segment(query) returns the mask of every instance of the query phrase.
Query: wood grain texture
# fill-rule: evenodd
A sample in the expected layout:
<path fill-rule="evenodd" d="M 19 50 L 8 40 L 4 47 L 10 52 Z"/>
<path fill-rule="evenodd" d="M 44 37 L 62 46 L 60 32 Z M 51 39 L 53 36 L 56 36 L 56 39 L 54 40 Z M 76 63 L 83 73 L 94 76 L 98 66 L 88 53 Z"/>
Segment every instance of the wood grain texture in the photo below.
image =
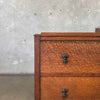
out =
<path fill-rule="evenodd" d="M 76 32 L 78 33 L 72 32 L 74 33 L 70 32 L 65 33 L 67 32 L 42 32 L 41 35 L 41 37 L 100 37 L 100 31 L 99 33 L 91 32 Z"/>
<path fill-rule="evenodd" d="M 37 36 L 37 34 L 34 38 L 35 46 L 34 44 L 35 52 L 35 79 L 34 77 L 35 85 L 35 100 L 40 100 L 40 95 L 41 97 L 40 90 L 40 36 Z"/>
<path fill-rule="evenodd" d="M 41 80 L 41 100 L 100 100 L 100 77 L 93 77 L 95 78 L 89 77 L 82 77 L 84 78 L 80 77 L 82 78 L 78 77 L 53 77 L 54 78 L 50 77 L 42 77 Z M 61 90 L 64 88 L 68 89 L 67 98 L 65 99 L 62 98 L 62 95 Z"/>
<path fill-rule="evenodd" d="M 41 73 L 100 73 L 100 41 L 41 41 Z M 62 57 L 61 59 L 62 54 L 64 54 L 65 53 L 69 55 L 68 62 L 67 64 L 63 64 Z"/>
<path fill-rule="evenodd" d="M 50 33 L 46 32 L 46 33 L 39 34 L 35 34 L 35 100 L 100 100 L 100 33 L 59 33 L 53 32 L 55 33 Z M 69 55 L 68 62 L 69 63 L 65 64 L 63 63 L 63 59 L 60 57 L 65 53 Z M 62 98 L 61 88 L 62 89 L 64 88 L 68 89 L 67 98 L 65 99 Z"/>
<path fill-rule="evenodd" d="M 83 36 L 80 37 L 76 36 L 78 37 L 74 36 L 69 36 L 71 37 L 67 36 L 65 37 L 61 36 L 63 37 L 57 37 L 59 36 L 55 37 L 54 37 L 50 36 L 52 37 L 41 37 L 41 40 L 47 40 L 45 41 L 51 40 L 51 41 L 55 40 L 59 41 L 60 40 L 64 41 L 65 40 L 100 40 L 100 37 L 81 37 Z"/>
<path fill-rule="evenodd" d="M 41 35 L 41 40 L 100 40 L 100 32 L 96 33 L 64 33 L 50 32 L 42 32 Z"/>
<path fill-rule="evenodd" d="M 100 73 L 41 73 L 40 76 L 43 77 L 100 77 Z"/>

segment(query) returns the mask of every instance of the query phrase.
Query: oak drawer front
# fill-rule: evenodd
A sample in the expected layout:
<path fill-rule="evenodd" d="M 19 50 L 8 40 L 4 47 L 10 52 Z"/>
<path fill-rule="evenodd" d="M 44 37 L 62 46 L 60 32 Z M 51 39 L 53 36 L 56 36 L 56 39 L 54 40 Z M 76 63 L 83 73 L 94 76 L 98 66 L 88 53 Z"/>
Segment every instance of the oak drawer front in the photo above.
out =
<path fill-rule="evenodd" d="M 100 73 L 100 41 L 98 40 L 99 41 L 92 40 L 86 41 L 88 40 L 80 41 L 74 41 L 70 40 L 72 41 L 41 41 L 41 49 L 40 47 L 41 53 L 41 73 Z M 63 63 L 64 58 L 63 60 L 62 56 L 64 53 L 69 55 L 69 57 L 67 59 L 68 63 Z"/>
<path fill-rule="evenodd" d="M 100 78 L 98 77 L 93 77 L 95 78 L 89 77 L 73 77 L 75 78 L 71 77 L 42 77 L 41 80 L 41 100 L 100 100 Z M 63 91 L 64 89 L 69 90 L 64 93 Z M 62 96 L 65 95 L 65 98 Z"/>

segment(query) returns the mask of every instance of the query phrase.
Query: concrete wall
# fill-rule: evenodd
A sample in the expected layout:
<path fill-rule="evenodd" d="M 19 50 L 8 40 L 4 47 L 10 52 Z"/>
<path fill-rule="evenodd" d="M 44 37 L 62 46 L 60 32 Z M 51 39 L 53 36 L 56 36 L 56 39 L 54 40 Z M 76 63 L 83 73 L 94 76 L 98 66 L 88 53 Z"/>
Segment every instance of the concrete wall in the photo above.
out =
<path fill-rule="evenodd" d="M 100 25 L 100 0 L 0 0 L 0 73 L 33 73 L 34 71 L 34 50 L 33 46 L 34 44 L 33 35 L 34 33 L 38 33 L 46 31 L 55 32 L 53 31 L 60 32 L 94 32 L 95 27 L 99 27 Z"/>

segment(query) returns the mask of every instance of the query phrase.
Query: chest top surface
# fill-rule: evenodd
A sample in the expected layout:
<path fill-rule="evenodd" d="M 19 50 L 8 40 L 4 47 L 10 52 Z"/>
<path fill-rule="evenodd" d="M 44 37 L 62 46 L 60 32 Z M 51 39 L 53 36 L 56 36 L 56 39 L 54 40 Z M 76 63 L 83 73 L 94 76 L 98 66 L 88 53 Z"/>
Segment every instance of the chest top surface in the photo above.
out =
<path fill-rule="evenodd" d="M 52 32 L 43 32 L 40 34 L 36 34 L 34 35 L 40 37 L 40 40 L 100 40 L 100 33 L 95 33 L 89 32 L 91 33 L 87 32 L 81 33 L 83 32 L 75 33 L 69 33 L 71 32 L 67 33 L 62 33 L 54 32 L 56 33 Z"/>

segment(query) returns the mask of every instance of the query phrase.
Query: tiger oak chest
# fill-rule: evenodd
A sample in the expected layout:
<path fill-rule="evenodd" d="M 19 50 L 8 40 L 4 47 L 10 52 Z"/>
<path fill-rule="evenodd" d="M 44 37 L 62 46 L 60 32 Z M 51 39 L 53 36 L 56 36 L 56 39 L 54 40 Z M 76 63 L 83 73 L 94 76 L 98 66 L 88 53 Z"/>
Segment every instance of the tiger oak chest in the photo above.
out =
<path fill-rule="evenodd" d="M 35 34 L 35 81 L 35 100 L 100 100 L 100 33 L 44 33 L 40 34 Z"/>

